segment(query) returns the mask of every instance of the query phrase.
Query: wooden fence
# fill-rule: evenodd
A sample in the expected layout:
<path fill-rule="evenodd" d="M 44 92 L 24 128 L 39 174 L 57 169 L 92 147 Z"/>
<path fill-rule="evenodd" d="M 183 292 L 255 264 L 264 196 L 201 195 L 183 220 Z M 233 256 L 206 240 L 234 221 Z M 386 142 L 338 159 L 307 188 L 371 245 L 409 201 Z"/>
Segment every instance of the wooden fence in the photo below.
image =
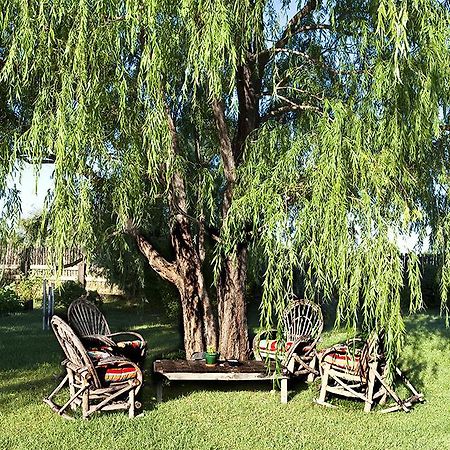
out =
<path fill-rule="evenodd" d="M 87 290 L 96 290 L 102 294 L 120 294 L 122 293 L 118 287 L 110 284 L 104 276 L 101 268 L 87 265 L 79 249 L 71 249 L 65 252 L 63 259 L 63 269 L 59 276 L 57 276 L 57 268 L 49 263 L 50 259 L 48 249 L 41 247 L 27 249 L 20 252 L 16 248 L 9 247 L 0 253 L 0 269 L 2 277 L 10 280 L 14 280 L 21 276 L 34 276 L 53 282 L 57 279 L 63 281 L 73 280 L 85 285 Z"/>

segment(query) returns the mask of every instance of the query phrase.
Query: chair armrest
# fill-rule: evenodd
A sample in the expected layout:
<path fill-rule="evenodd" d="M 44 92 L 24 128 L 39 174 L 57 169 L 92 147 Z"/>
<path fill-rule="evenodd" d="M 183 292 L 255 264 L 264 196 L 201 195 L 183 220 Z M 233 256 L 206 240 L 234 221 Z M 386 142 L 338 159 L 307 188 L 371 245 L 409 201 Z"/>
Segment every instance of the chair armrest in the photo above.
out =
<path fill-rule="evenodd" d="M 130 365 L 140 370 L 138 365 L 136 364 L 132 361 L 127 358 L 120 356 L 110 356 L 103 358 L 96 361 L 94 365 L 96 368 L 101 367 L 107 365 Z"/>
<path fill-rule="evenodd" d="M 107 346 L 111 346 L 115 348 L 116 344 L 110 337 L 105 335 L 94 334 L 92 335 L 86 335 L 82 337 L 82 340 L 86 340 L 90 339 L 95 340 Z"/>
<path fill-rule="evenodd" d="M 89 374 L 89 370 L 88 367 L 84 366 L 80 366 L 75 364 L 68 360 L 67 361 L 66 359 L 65 366 L 74 372 L 80 375 L 85 375 Z"/>
<path fill-rule="evenodd" d="M 316 346 L 318 339 L 312 341 L 308 339 L 301 338 L 294 341 L 285 355 L 284 362 L 287 366 L 291 357 L 296 354 L 300 357 L 308 357 L 312 355 L 316 350 Z M 301 351 L 302 352 L 298 352 L 298 347 L 303 344 Z"/>
<path fill-rule="evenodd" d="M 120 336 L 132 336 L 134 339 L 131 340 L 139 340 L 144 343 L 146 344 L 146 340 L 138 333 L 129 331 L 125 331 L 123 332 L 119 332 L 108 334 L 107 337 L 110 338 Z"/>

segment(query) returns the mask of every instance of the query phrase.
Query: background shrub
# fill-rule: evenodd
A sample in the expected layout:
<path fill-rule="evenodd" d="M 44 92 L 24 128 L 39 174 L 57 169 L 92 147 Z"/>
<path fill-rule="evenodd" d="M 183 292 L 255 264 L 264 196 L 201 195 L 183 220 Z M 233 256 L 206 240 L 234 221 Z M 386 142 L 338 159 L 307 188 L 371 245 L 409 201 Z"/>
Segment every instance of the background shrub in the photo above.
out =
<path fill-rule="evenodd" d="M 55 288 L 55 308 L 62 308 L 67 309 L 71 302 L 82 296 L 86 294 L 85 288 L 81 284 L 71 280 L 63 282 L 59 287 Z M 87 299 L 98 306 L 102 304 L 102 300 L 100 296 L 97 291 L 89 291 Z"/>
<path fill-rule="evenodd" d="M 23 302 L 16 293 L 10 286 L 0 288 L 0 315 L 13 313 L 23 311 Z"/>
<path fill-rule="evenodd" d="M 11 286 L 14 290 L 23 303 L 32 300 L 34 305 L 40 306 L 42 301 L 43 281 L 41 277 L 31 276 L 20 278 L 14 282 Z"/>

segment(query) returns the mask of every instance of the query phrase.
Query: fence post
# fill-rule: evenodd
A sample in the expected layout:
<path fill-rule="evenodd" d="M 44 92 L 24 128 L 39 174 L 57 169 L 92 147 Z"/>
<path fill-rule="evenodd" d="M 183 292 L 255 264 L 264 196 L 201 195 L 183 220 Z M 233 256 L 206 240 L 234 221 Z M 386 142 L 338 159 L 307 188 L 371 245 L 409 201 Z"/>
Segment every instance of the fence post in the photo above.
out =
<path fill-rule="evenodd" d="M 86 288 L 86 261 L 83 257 L 83 259 L 78 265 L 78 282 L 84 287 L 82 288 Z"/>
<path fill-rule="evenodd" d="M 54 294 L 55 286 L 53 282 L 49 287 L 48 298 L 48 308 L 47 325 L 47 329 L 51 328 L 50 327 L 50 320 L 54 313 Z"/>
<path fill-rule="evenodd" d="M 43 330 L 46 330 L 47 328 L 47 284 L 46 280 L 43 280 L 43 289 L 42 304 L 43 316 L 43 320 L 42 327 L 43 325 Z"/>

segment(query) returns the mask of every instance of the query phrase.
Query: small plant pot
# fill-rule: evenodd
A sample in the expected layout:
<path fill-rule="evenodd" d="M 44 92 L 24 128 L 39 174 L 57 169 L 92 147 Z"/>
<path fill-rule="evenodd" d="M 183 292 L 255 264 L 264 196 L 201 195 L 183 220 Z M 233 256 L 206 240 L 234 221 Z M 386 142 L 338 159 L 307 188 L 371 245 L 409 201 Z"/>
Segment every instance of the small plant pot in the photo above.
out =
<path fill-rule="evenodd" d="M 212 366 L 217 364 L 218 354 L 217 352 L 212 353 L 206 352 L 205 355 L 206 364 Z"/>

